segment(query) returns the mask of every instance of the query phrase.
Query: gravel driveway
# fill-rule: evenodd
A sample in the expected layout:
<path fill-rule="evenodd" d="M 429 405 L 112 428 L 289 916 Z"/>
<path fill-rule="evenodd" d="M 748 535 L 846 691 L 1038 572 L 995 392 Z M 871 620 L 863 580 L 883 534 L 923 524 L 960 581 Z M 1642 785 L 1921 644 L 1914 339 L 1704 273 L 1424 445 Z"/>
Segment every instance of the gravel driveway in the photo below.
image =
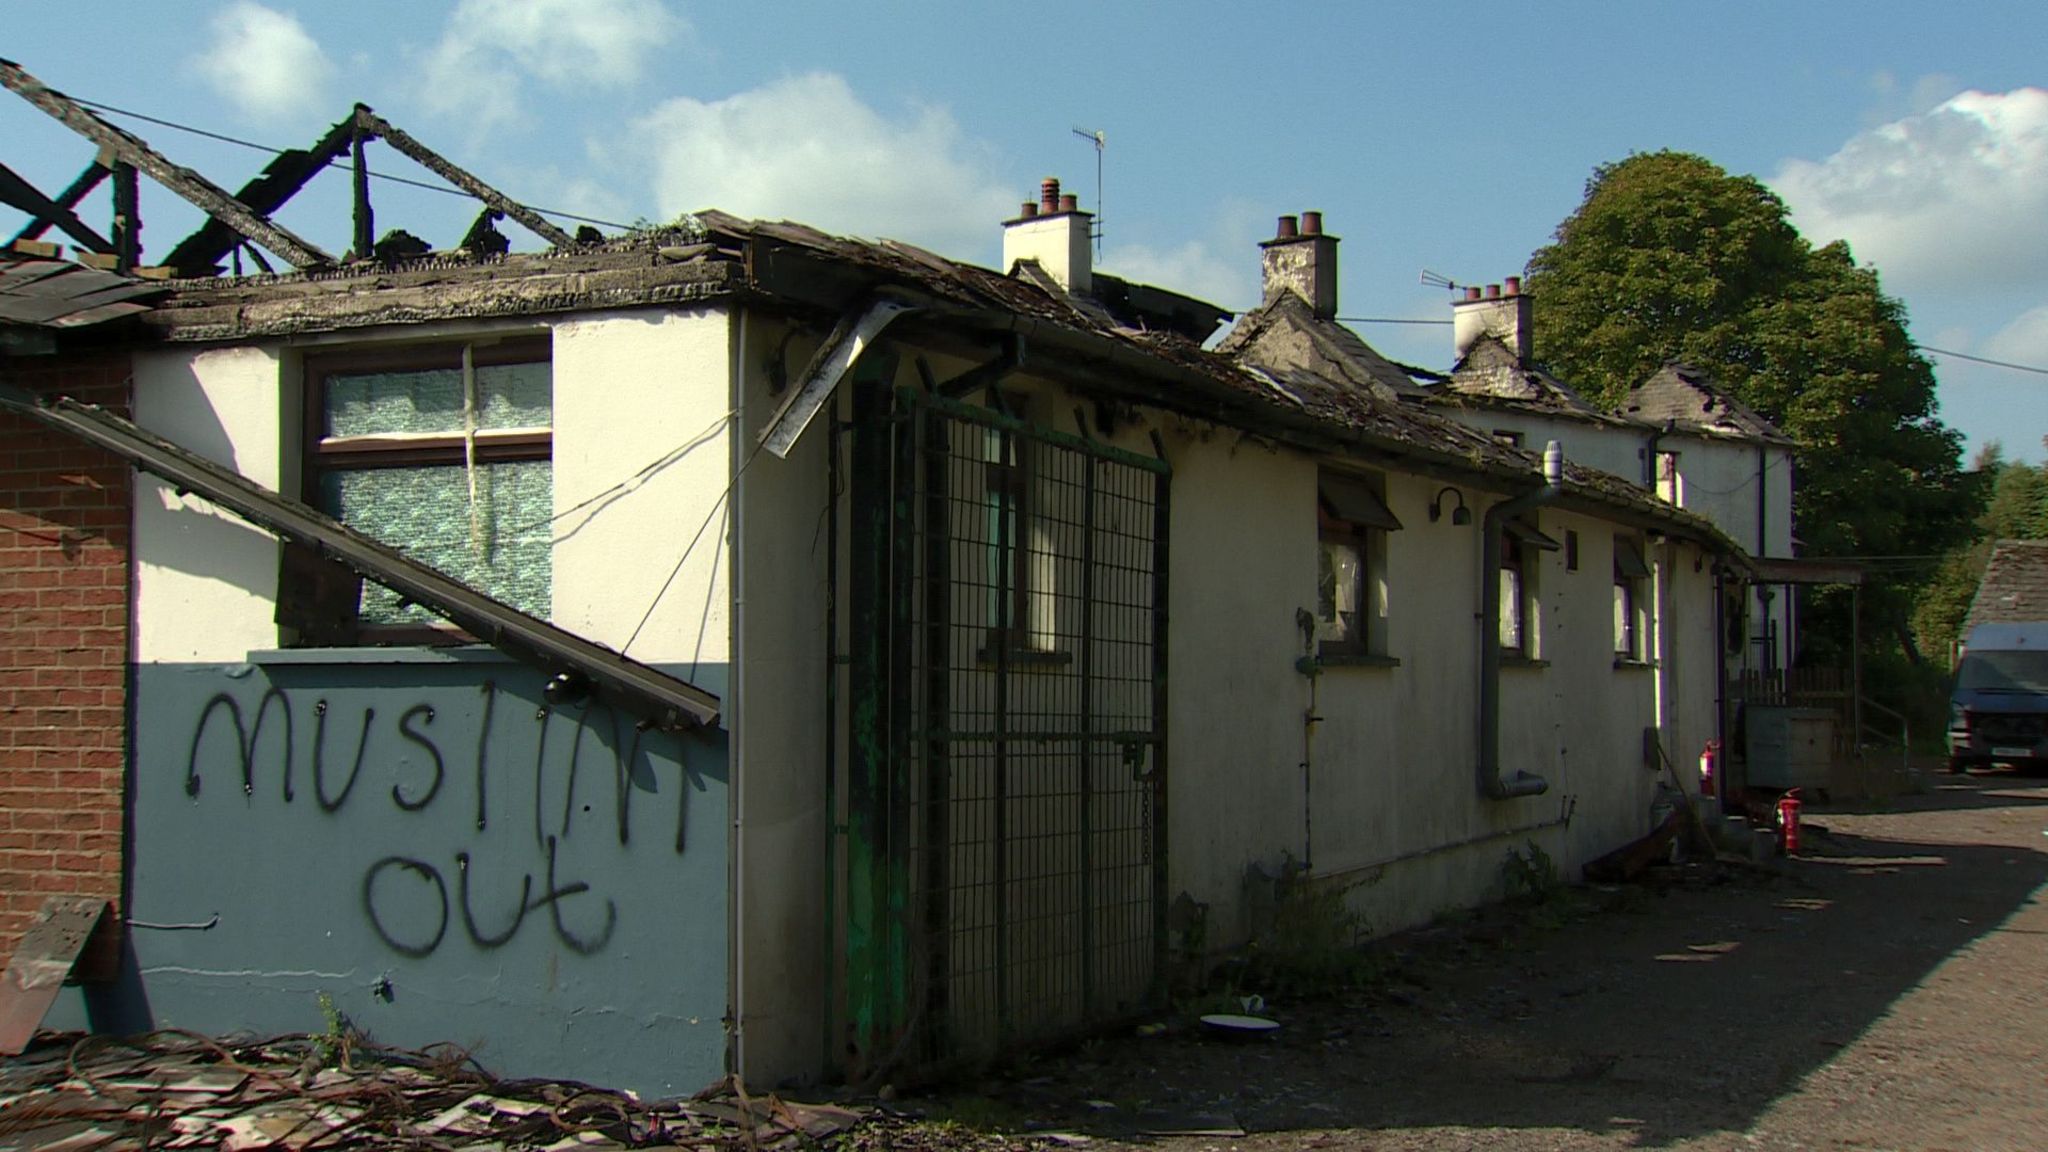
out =
<path fill-rule="evenodd" d="M 1242 1127 L 1246 1135 L 1145 1137 L 1163 1148 L 1608 1149 L 2048 1149 L 2048 786 L 2001 773 L 1934 779 L 1934 791 L 1866 807 L 1809 808 L 1809 852 L 1780 872 L 1697 869 L 1648 886 L 1576 895 L 1569 916 L 1494 915 L 1402 939 L 1387 982 L 1339 1001 L 1267 1005 L 1284 1026 L 1277 1040 L 1230 1043 L 1178 1026 L 1163 1036 L 1120 1039 L 1037 1060 L 1007 1080 L 940 1106 L 972 1127 L 1111 1147 L 1146 1130 Z"/>

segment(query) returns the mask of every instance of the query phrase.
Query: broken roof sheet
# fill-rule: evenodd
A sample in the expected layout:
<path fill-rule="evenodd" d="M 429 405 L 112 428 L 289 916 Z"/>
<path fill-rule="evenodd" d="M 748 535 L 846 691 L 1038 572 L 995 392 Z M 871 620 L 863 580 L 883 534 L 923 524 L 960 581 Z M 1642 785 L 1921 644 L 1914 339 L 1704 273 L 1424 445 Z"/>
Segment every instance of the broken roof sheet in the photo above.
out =
<path fill-rule="evenodd" d="M 148 299 L 164 294 L 164 284 L 143 282 L 61 260 L 30 257 L 0 251 L 0 325 L 58 329 L 77 328 L 149 310 Z"/>
<path fill-rule="evenodd" d="M 1788 444 L 1793 443 L 1770 421 L 1734 397 L 1703 370 L 1674 360 L 1631 390 L 1623 405 L 1622 414 L 1656 426 L 1670 419 L 1678 429 L 1694 433 Z"/>

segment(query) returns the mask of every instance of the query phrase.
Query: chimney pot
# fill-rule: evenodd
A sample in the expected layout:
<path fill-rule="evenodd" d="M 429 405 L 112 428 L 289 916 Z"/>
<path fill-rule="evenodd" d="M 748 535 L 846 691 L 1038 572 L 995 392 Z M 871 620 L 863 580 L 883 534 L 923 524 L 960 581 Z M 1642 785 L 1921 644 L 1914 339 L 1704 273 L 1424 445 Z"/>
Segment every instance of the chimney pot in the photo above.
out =
<path fill-rule="evenodd" d="M 1501 285 L 1497 283 L 1486 285 L 1485 293 L 1485 297 L 1489 299 L 1495 299 L 1500 297 L 1501 293 Z"/>
<path fill-rule="evenodd" d="M 1322 231 L 1322 213 L 1318 211 L 1304 211 L 1301 215 L 1301 232 L 1306 235 L 1320 235 Z"/>
<path fill-rule="evenodd" d="M 1475 301 L 1481 299 L 1483 294 L 1482 288 L 1475 286 L 1468 286 L 1465 291 L 1467 300 L 1471 300 Z"/>
<path fill-rule="evenodd" d="M 1297 218 L 1293 215 L 1281 215 L 1278 219 L 1276 237 L 1280 239 L 1292 239 L 1298 235 Z"/>
<path fill-rule="evenodd" d="M 1521 276 L 1507 276 L 1505 280 L 1504 293 L 1508 296 L 1516 296 L 1520 294 L 1522 289 Z"/>
<path fill-rule="evenodd" d="M 1012 269 L 1021 261 L 1032 261 L 1063 290 L 1081 297 L 1092 292 L 1091 240 L 1088 216 L 1078 210 L 1078 198 L 1071 194 L 1062 195 L 1058 177 L 1047 177 L 1041 182 L 1039 202 L 1022 204 L 1019 217 L 1005 222 L 1003 234 L 1003 267 Z"/>

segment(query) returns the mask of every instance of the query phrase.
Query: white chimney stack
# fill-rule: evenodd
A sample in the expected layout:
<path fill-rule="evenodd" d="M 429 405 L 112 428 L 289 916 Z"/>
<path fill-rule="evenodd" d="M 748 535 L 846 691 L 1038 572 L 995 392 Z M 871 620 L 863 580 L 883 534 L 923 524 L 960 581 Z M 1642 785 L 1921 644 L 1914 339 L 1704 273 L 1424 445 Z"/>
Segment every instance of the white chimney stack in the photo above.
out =
<path fill-rule="evenodd" d="M 1004 223 L 1003 256 L 1005 270 L 1013 269 L 1022 260 L 1035 260 L 1045 272 L 1071 294 L 1086 295 L 1091 291 L 1092 214 L 1079 210 L 1077 196 L 1061 193 L 1059 180 L 1051 176 L 1042 182 L 1039 202 L 1024 202 L 1019 216 Z"/>
<path fill-rule="evenodd" d="M 1287 215 L 1279 217 L 1276 237 L 1261 243 L 1263 297 L 1270 300 L 1277 291 L 1292 291 L 1310 304 L 1314 316 L 1332 320 L 1337 314 L 1338 283 L 1336 249 L 1339 238 L 1323 232 L 1322 212 L 1308 210 L 1299 216 Z"/>
<path fill-rule="evenodd" d="M 1462 361 L 1481 337 L 1494 336 L 1511 350 L 1519 363 L 1526 366 L 1531 358 L 1533 333 L 1532 310 L 1533 297 L 1522 291 L 1520 276 L 1506 277 L 1505 290 L 1501 284 L 1491 284 L 1482 289 L 1476 286 L 1467 287 L 1465 298 L 1453 302 L 1455 361 Z"/>

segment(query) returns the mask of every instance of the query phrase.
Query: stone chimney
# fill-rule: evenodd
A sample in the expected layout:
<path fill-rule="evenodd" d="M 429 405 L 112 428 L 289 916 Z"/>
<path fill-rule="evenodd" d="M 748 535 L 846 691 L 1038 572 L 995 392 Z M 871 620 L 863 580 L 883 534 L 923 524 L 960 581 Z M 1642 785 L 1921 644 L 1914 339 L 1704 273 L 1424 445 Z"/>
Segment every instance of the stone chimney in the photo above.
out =
<path fill-rule="evenodd" d="M 1532 313 L 1533 298 L 1522 290 L 1520 276 L 1508 276 L 1503 284 L 1491 284 L 1483 288 L 1469 285 L 1464 299 L 1453 302 L 1455 361 L 1462 361 L 1480 338 L 1490 335 L 1502 341 L 1515 355 L 1519 364 L 1526 366 L 1531 358 L 1533 332 Z"/>
<path fill-rule="evenodd" d="M 1293 292 L 1309 303 L 1315 316 L 1331 320 L 1337 315 L 1338 291 L 1336 248 L 1339 238 L 1323 233 L 1321 211 L 1305 211 L 1298 217 L 1289 214 L 1279 217 L 1276 237 L 1261 243 L 1263 298 L 1271 299 L 1277 290 L 1284 289 Z"/>
<path fill-rule="evenodd" d="M 1039 202 L 1024 202 L 1018 217 L 1004 222 L 1003 259 L 1005 270 L 1013 269 L 1020 260 L 1035 260 L 1045 272 L 1070 293 L 1083 296 L 1091 292 L 1092 214 L 1078 209 L 1078 197 L 1061 193 L 1059 179 L 1050 177 L 1042 181 Z"/>

